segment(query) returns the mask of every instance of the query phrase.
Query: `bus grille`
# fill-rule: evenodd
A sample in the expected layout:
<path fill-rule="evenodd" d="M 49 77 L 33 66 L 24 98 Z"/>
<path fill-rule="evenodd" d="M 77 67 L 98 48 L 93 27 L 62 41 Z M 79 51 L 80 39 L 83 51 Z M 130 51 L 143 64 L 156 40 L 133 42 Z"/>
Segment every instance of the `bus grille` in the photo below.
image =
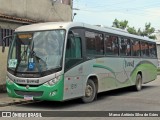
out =
<path fill-rule="evenodd" d="M 34 92 L 32 91 L 23 91 L 15 90 L 15 93 L 18 95 L 22 96 L 26 95 L 35 97 L 39 97 L 43 95 L 43 92 L 41 91 Z"/>

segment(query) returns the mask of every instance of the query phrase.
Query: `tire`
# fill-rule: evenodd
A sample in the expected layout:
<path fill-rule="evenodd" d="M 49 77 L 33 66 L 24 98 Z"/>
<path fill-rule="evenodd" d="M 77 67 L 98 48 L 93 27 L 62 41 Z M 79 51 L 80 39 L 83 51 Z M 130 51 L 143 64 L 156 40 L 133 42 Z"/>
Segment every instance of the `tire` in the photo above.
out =
<path fill-rule="evenodd" d="M 89 103 L 94 101 L 97 95 L 97 90 L 94 82 L 92 81 L 94 80 L 89 79 L 87 82 L 85 90 L 85 96 L 82 97 L 82 101 L 85 103 Z"/>
<path fill-rule="evenodd" d="M 142 88 L 142 76 L 139 74 L 137 74 L 136 78 L 136 82 L 134 88 L 135 91 L 140 91 Z"/>

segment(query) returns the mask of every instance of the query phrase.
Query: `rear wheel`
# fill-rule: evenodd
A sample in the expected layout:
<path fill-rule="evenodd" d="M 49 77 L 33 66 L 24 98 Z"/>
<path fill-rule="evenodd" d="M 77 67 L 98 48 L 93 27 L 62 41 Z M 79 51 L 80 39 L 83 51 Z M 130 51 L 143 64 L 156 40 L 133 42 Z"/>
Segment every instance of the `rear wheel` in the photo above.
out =
<path fill-rule="evenodd" d="M 94 80 L 89 79 L 87 82 L 85 90 L 85 96 L 82 97 L 82 101 L 85 103 L 88 103 L 94 101 L 95 97 L 96 99 L 97 92 L 95 84 L 93 81 Z"/>
<path fill-rule="evenodd" d="M 142 88 L 142 76 L 139 74 L 137 74 L 136 79 L 136 83 L 134 87 L 136 91 L 140 91 Z"/>

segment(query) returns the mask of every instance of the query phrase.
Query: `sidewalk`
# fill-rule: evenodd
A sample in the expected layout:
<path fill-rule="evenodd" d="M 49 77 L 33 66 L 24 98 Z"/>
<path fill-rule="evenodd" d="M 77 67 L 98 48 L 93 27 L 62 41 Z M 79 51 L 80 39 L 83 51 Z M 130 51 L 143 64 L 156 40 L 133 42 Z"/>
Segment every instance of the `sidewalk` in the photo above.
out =
<path fill-rule="evenodd" d="M 8 96 L 6 90 L 5 85 L 0 85 L 0 107 L 8 106 L 17 104 L 28 103 L 26 102 L 31 102 L 31 100 L 27 100 L 16 98 L 12 98 Z"/>

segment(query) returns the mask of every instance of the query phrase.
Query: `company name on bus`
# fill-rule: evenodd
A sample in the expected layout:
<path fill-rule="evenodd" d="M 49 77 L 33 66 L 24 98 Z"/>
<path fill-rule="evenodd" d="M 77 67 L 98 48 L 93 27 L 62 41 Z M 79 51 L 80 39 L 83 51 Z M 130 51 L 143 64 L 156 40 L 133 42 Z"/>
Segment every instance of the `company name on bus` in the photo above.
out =
<path fill-rule="evenodd" d="M 34 85 L 34 83 L 38 84 L 39 83 L 39 79 L 35 80 L 31 80 L 27 79 L 28 80 L 15 79 L 14 82 L 19 83 L 33 83 Z"/>
<path fill-rule="evenodd" d="M 132 61 L 126 61 L 125 59 L 125 67 L 134 67 L 134 60 Z"/>
<path fill-rule="evenodd" d="M 14 82 L 19 83 L 25 83 L 25 80 L 18 79 L 14 79 Z"/>
<path fill-rule="evenodd" d="M 28 80 L 27 78 L 27 83 L 39 83 L 39 79 L 35 80 Z"/>

